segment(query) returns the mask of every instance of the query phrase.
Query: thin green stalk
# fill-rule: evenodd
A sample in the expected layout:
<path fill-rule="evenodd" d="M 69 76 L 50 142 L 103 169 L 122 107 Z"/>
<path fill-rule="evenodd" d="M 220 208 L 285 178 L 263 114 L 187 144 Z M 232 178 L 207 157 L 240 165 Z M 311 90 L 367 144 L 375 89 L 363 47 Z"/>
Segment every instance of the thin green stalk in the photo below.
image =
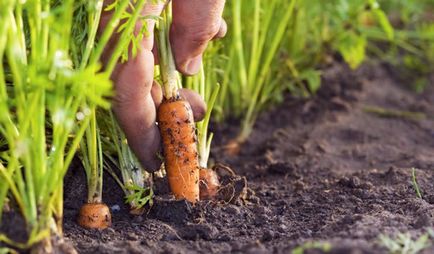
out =
<path fill-rule="evenodd" d="M 46 238 L 50 237 L 50 231 L 45 229 L 46 230 L 41 230 L 38 234 L 33 236 L 28 242 L 24 243 L 19 243 L 13 240 L 4 234 L 0 234 L 0 242 L 3 242 L 10 246 L 12 246 L 19 249 L 24 250 L 29 248 L 40 241 L 41 241 Z"/>
<path fill-rule="evenodd" d="M 5 78 L 4 67 L 3 61 L 0 61 L 0 110 L 5 113 L 0 117 L 2 124 L 1 132 L 11 147 L 13 150 L 13 140 L 15 140 L 15 132 L 10 130 L 16 127 L 11 123 L 10 118 L 10 113 L 6 110 L 7 106 L 7 98 Z M 8 190 L 11 184 L 12 186 L 14 195 L 17 196 L 18 192 L 17 188 L 11 179 L 9 177 L 9 181 L 5 182 L 0 187 L 0 223 L 2 218 L 3 206 Z M 4 58 L 5 51 L 7 40 L 7 36 L 0 36 L 0 59 Z M 0 35 L 4 35 L 8 33 L 7 32 L 9 24 L 6 22 L 0 22 Z M 20 208 L 23 209 L 23 201 L 19 198 L 18 204 Z M 5 170 L 2 164 L 1 165 L 0 172 Z"/>
<path fill-rule="evenodd" d="M 242 91 L 246 91 L 248 79 L 247 78 L 246 67 L 244 55 L 244 51 L 242 33 L 242 23 L 241 19 L 242 1 L 241 0 L 233 2 L 233 14 L 232 12 L 233 18 L 233 33 L 234 38 L 233 42 L 238 62 L 239 85 Z M 245 99 L 242 92 L 240 95 L 242 96 L 241 100 Z"/>
<path fill-rule="evenodd" d="M 10 174 L 0 162 L 0 174 L 4 181 L 7 181 L 4 183 L 7 183 L 9 188 L 11 189 L 12 193 L 14 196 L 15 200 L 20 208 L 21 210 L 25 210 L 25 206 L 17 187 Z M 1 206 L 0 209 L 1 212 L 3 208 L 3 206 Z"/>
<path fill-rule="evenodd" d="M 416 172 L 415 168 L 412 168 L 412 180 L 413 186 L 416 192 L 418 198 L 422 199 L 422 195 L 418 184 L 417 182 L 416 175 L 415 170 Z"/>
<path fill-rule="evenodd" d="M 229 58 L 226 68 L 224 69 L 224 73 L 222 79 L 222 81 L 221 90 L 219 94 L 219 98 L 216 104 L 217 105 L 221 107 L 222 114 L 223 116 L 218 120 L 223 120 L 225 116 L 224 115 L 224 109 L 229 108 L 231 108 L 229 103 L 230 103 L 228 90 L 230 82 L 234 80 L 230 80 L 231 74 L 231 70 L 233 69 L 234 61 L 235 56 L 234 58 L 235 51 L 234 47 L 230 47 Z"/>
<path fill-rule="evenodd" d="M 100 167 L 99 176 L 99 183 L 98 193 L 101 193 L 100 200 L 100 202 L 102 202 L 102 198 L 103 180 L 103 164 L 104 166 L 103 159 L 103 154 L 101 140 L 101 136 L 99 130 L 97 130 L 97 137 L 98 149 L 97 147 L 99 154 L 98 153 L 99 163 L 99 169 Z"/>
<path fill-rule="evenodd" d="M 54 233 L 58 236 L 62 236 L 63 234 L 63 211 L 64 201 L 63 203 L 64 188 L 63 181 L 58 187 L 53 196 L 53 204 L 49 204 L 49 207 L 53 207 L 53 215 L 56 225 L 56 229 Z M 47 214 L 46 217 L 50 219 L 50 214 Z"/>
<path fill-rule="evenodd" d="M 109 163 L 104 163 L 106 164 L 105 168 L 109 173 L 118 185 L 122 190 L 123 191 L 125 196 L 128 195 L 129 195 L 129 193 L 125 186 L 125 183 L 120 180 L 118 176 L 115 172 L 110 165 L 106 165 Z M 117 161 L 112 156 L 106 155 L 106 158 L 112 163 L 116 165 Z"/>
<path fill-rule="evenodd" d="M 87 64 L 93 49 L 94 49 L 95 40 L 98 28 L 100 22 L 100 18 L 102 13 L 103 5 L 104 0 L 98 0 L 96 3 L 96 7 L 94 12 L 90 15 L 89 21 L 90 25 L 90 29 L 87 42 L 86 43 L 85 50 L 82 57 L 80 68 L 81 69 L 85 68 Z M 103 32 L 103 36 L 105 35 Z M 101 45 L 104 43 L 103 41 Z M 110 20 L 109 23 L 111 22 Z M 113 24 L 108 24 L 111 25 Z"/>
<path fill-rule="evenodd" d="M 17 28 L 15 18 L 11 12 L 9 16 L 10 27 L 8 35 L 9 39 L 14 46 L 7 47 L 6 54 L 8 61 L 9 66 L 13 77 L 14 83 L 14 87 L 17 103 L 21 105 L 25 104 L 25 99 L 23 90 L 23 77 L 21 76 L 21 72 L 22 66 L 24 66 L 26 62 L 25 57 L 25 49 L 21 48 L 18 39 L 15 37 L 17 33 Z M 17 112 L 18 117 L 23 114 L 18 107 Z"/>
<path fill-rule="evenodd" d="M 208 168 L 208 163 L 210 152 L 211 144 L 213 136 L 211 132 L 208 136 L 209 123 L 211 118 L 211 114 L 213 109 L 220 89 L 220 85 L 218 83 L 207 102 L 207 110 L 204 118 L 201 122 L 197 123 L 198 133 L 198 141 L 199 159 L 199 163 L 200 167 L 204 168 Z"/>
<path fill-rule="evenodd" d="M 26 48 L 24 32 L 23 26 L 22 11 L 22 7 L 20 6 L 17 7 L 15 13 L 15 18 L 17 29 L 16 31 L 17 35 L 17 39 L 19 43 L 19 45 L 21 49 L 25 49 Z M 24 63 L 27 63 L 27 57 L 25 54 L 22 56 L 23 58 Z"/>
<path fill-rule="evenodd" d="M 67 153 L 64 162 L 64 166 L 62 172 L 66 172 L 73 159 L 78 148 L 81 140 L 84 135 L 88 125 L 90 121 L 90 118 L 87 118 L 83 120 L 79 129 L 76 133 Z"/>
<path fill-rule="evenodd" d="M 298 30 L 298 25 L 300 18 L 298 18 L 302 15 L 300 10 L 296 8 L 293 14 L 292 25 L 290 29 L 291 36 L 290 37 L 288 44 L 289 44 L 288 49 L 289 57 L 294 57 L 295 53 L 297 52 L 296 45 L 297 40 L 301 40 L 295 35 L 298 35 L 299 31 Z"/>
<path fill-rule="evenodd" d="M 90 173 L 88 187 L 88 203 L 101 203 L 101 193 L 97 193 L 99 182 L 98 183 L 99 175 L 99 170 L 102 170 L 98 166 L 98 147 L 97 145 L 98 141 L 97 130 L 96 113 L 94 108 L 91 109 L 91 118 L 89 127 L 86 134 L 86 139 L 88 152 L 90 167 Z"/>
<path fill-rule="evenodd" d="M 273 15 L 275 12 L 277 2 L 276 0 L 272 0 L 265 11 L 265 16 L 263 21 L 261 22 L 262 28 L 261 34 L 258 34 L 258 37 L 254 37 L 253 41 L 254 40 L 259 40 L 252 43 L 258 44 L 255 55 L 250 58 L 251 65 L 251 69 L 249 71 L 249 78 L 248 82 L 249 86 L 249 94 L 252 94 L 256 86 L 258 86 L 257 81 L 259 73 L 258 74 L 258 69 L 263 59 L 263 53 L 265 49 L 265 44 L 267 41 L 267 36 L 271 27 L 271 22 L 273 19 Z M 280 26 L 287 23 L 284 19 L 280 22 Z M 276 54 L 268 52 L 268 46 L 266 52 L 270 55 L 274 56 Z M 292 9 L 288 7 L 287 14 L 290 14 Z M 273 35 L 274 40 L 277 40 L 278 33 L 277 35 Z M 255 6 L 255 8 L 260 8 L 260 4 L 259 6 Z M 263 67 L 269 67 L 264 64 Z M 291 1 L 294 2 L 294 0 Z"/>
<path fill-rule="evenodd" d="M 169 33 L 171 21 L 171 12 L 170 1 L 163 11 L 162 16 L 158 24 L 157 35 L 156 37 L 158 46 L 159 54 L 159 58 L 160 74 L 162 81 L 163 96 L 168 100 L 172 98 L 178 98 L 178 88 L 181 86 L 179 80 L 169 39 Z"/>
<path fill-rule="evenodd" d="M 259 44 L 260 26 L 261 22 L 260 17 L 261 7 L 260 0 L 253 0 L 255 1 L 254 5 L 253 26 L 253 30 L 252 34 L 253 34 L 251 50 L 250 57 L 249 73 L 248 78 L 248 83 L 251 84 L 254 79 L 257 67 L 259 63 L 261 52 L 259 52 Z"/>
<path fill-rule="evenodd" d="M 89 109 L 90 111 L 90 123 L 88 128 L 86 129 L 85 136 L 81 143 L 81 155 L 87 177 L 88 193 L 87 203 L 102 203 L 102 173 L 103 167 L 101 146 L 101 142 L 96 117 L 96 110 L 93 106 Z"/>

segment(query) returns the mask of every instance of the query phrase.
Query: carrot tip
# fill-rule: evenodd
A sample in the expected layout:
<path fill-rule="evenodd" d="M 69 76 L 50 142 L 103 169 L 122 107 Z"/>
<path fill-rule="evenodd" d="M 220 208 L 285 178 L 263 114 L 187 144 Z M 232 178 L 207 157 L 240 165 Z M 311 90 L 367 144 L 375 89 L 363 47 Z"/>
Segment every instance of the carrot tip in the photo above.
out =
<path fill-rule="evenodd" d="M 104 229 L 110 227 L 112 222 L 110 210 L 106 204 L 102 203 L 87 203 L 82 206 L 80 210 L 78 219 L 78 223 L 81 227 L 93 229 Z"/>

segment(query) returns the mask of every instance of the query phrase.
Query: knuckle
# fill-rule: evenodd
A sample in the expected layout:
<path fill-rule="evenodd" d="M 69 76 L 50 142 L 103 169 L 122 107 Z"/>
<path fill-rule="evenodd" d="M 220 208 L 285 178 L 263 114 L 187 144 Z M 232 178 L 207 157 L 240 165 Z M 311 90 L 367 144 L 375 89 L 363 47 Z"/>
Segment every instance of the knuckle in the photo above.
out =
<path fill-rule="evenodd" d="M 217 22 L 213 22 L 213 23 L 205 27 L 202 25 L 198 25 L 197 29 L 192 29 L 190 33 L 191 35 L 191 39 L 193 42 L 200 43 L 205 43 L 211 40 L 218 32 L 220 28 L 219 23 Z"/>
<path fill-rule="evenodd" d="M 122 92 L 117 92 L 116 90 L 115 95 L 113 98 L 113 104 L 114 108 L 119 109 L 121 109 L 125 107 L 129 107 L 132 104 L 134 104 L 135 100 L 132 96 L 126 93 Z"/>
<path fill-rule="evenodd" d="M 115 87 L 115 93 L 113 99 L 113 105 L 117 108 L 121 109 L 134 107 L 141 102 L 141 101 L 145 96 L 145 94 L 141 91 L 137 89 L 128 88 L 120 87 Z"/>

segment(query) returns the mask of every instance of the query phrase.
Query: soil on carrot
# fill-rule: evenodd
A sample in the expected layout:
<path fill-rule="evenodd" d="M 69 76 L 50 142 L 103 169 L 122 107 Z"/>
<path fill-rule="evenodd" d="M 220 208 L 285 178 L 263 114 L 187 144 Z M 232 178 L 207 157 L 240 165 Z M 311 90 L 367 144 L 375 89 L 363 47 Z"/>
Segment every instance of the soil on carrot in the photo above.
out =
<path fill-rule="evenodd" d="M 229 203 L 203 201 L 193 207 L 184 201 L 175 201 L 169 198 L 165 184 L 157 184 L 157 195 L 151 209 L 142 216 L 131 216 L 123 202 L 122 193 L 111 178 L 106 178 L 104 200 L 112 208 L 113 226 L 103 231 L 82 229 L 76 224 L 77 212 L 85 199 L 84 174 L 80 168 L 71 168 L 65 186 L 65 235 L 80 253 L 254 253 L 287 253 L 295 247 L 307 242 L 331 243 L 333 253 L 386 253 L 386 249 L 379 244 L 378 238 L 380 234 L 393 235 L 399 232 L 409 232 L 415 237 L 425 233 L 434 222 L 434 87 L 432 78 L 427 90 L 421 94 L 414 93 L 407 87 L 411 80 L 403 81 L 382 64 L 371 63 L 354 72 L 338 63 L 323 71 L 323 86 L 316 96 L 306 101 L 289 97 L 284 104 L 261 115 L 250 139 L 243 146 L 238 156 L 229 158 L 224 154 L 224 146 L 237 131 L 232 125 L 215 126 L 216 135 L 213 153 L 215 160 L 230 166 L 237 174 L 246 176 L 249 190 L 245 198 Z M 422 197 L 417 196 L 412 177 L 413 168 Z M 432 246 L 426 253 L 434 252 Z"/>

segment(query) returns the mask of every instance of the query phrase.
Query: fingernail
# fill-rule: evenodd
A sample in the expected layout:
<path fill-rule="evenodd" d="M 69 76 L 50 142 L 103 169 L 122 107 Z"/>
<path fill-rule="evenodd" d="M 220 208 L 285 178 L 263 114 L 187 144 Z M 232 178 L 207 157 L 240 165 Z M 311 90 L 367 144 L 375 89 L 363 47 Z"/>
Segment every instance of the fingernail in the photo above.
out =
<path fill-rule="evenodd" d="M 202 61 L 202 56 L 200 55 L 187 61 L 186 65 L 185 66 L 185 74 L 188 75 L 194 75 L 199 72 Z"/>

